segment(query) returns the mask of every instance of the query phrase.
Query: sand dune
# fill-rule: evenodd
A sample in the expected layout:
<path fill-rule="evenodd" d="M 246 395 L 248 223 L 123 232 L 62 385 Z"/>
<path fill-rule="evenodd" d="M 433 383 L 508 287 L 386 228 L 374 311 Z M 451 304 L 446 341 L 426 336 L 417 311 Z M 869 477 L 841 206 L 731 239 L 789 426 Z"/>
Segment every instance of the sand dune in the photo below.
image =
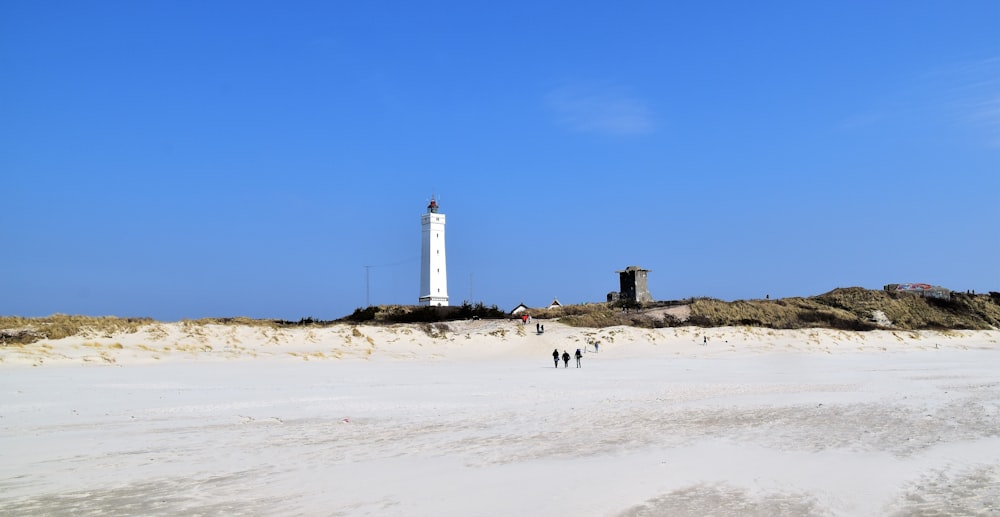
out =
<path fill-rule="evenodd" d="M 544 322 L 546 332 L 537 334 L 534 325 L 502 320 L 476 320 L 441 324 L 381 326 L 343 325 L 321 328 L 207 324 L 184 322 L 152 324 L 135 333 L 87 333 L 58 340 L 0 347 L 0 365 L 135 364 L 161 362 L 264 358 L 310 361 L 321 360 L 427 360 L 543 357 L 553 349 L 594 348 L 587 343 L 600 342 L 607 357 L 644 357 L 659 356 L 712 357 L 720 355 L 786 352 L 835 353 L 908 351 L 938 349 L 994 349 L 1000 339 L 999 331 L 886 331 L 854 332 L 824 329 L 780 330 L 749 327 L 640 329 L 626 326 L 595 329 L 569 327 L 555 322 Z"/>
<path fill-rule="evenodd" d="M 852 332 L 822 330 L 776 331 L 749 328 L 577 329 L 546 321 L 544 335 L 514 322 L 468 321 L 439 326 L 275 328 L 161 323 L 133 334 L 77 337 L 0 349 L 0 505 L 7 514 L 214 515 L 998 515 L 1000 509 L 1000 332 Z M 581 368 L 552 368 L 551 349 L 572 351 L 595 339 L 601 341 L 600 354 L 588 347 Z"/>

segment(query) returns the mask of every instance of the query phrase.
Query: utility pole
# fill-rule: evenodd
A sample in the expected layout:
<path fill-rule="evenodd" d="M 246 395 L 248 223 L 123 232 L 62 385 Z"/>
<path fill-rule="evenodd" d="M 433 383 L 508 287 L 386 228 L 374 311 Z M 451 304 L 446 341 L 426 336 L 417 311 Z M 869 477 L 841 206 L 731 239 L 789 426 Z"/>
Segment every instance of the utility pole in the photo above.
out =
<path fill-rule="evenodd" d="M 370 291 L 369 274 L 371 266 L 369 265 L 364 265 L 365 271 L 365 292 L 366 296 L 365 300 L 365 308 L 370 307 L 370 298 L 369 300 Z"/>

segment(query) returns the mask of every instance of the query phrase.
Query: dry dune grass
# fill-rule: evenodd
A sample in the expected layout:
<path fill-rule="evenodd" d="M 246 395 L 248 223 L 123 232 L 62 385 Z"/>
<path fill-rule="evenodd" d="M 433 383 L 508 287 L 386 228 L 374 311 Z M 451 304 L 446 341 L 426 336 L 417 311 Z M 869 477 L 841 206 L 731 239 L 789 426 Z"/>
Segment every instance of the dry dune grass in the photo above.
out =
<path fill-rule="evenodd" d="M 116 335 L 133 334 L 142 330 L 147 331 L 152 339 L 159 340 L 167 337 L 168 333 L 161 323 L 149 318 L 126 318 L 111 316 L 94 317 L 90 316 L 56 314 L 51 316 L 40 318 L 28 318 L 13 316 L 0 316 L 0 329 L 3 333 L 0 337 L 0 344 L 6 345 L 31 343 L 44 339 L 54 340 L 72 336 L 81 336 L 91 338 L 111 338 Z M 278 323 L 272 320 L 256 320 L 248 318 L 204 318 L 196 320 L 185 320 L 181 321 L 184 332 L 190 336 L 205 336 L 204 327 L 208 325 L 225 325 L 258 327 L 279 329 Z"/>
<path fill-rule="evenodd" d="M 781 329 L 823 328 L 857 331 L 873 330 L 881 328 L 908 330 L 934 329 L 986 330 L 1000 327 L 1000 306 L 990 296 L 954 293 L 949 301 L 852 287 L 836 289 L 825 294 L 806 298 L 798 297 L 770 300 L 741 300 L 730 302 L 707 298 L 699 298 L 686 301 L 689 312 L 686 318 L 679 318 L 665 309 L 670 304 L 654 303 L 624 311 L 618 305 L 605 303 L 595 304 L 569 305 L 554 309 L 531 310 L 532 317 L 542 319 L 555 319 L 572 326 L 599 328 L 614 326 L 627 326 L 651 328 L 691 325 L 706 327 L 742 326 Z"/>
<path fill-rule="evenodd" d="M 748 325 L 752 326 L 790 329 L 807 328 L 829 328 L 847 330 L 873 330 L 881 327 L 904 330 L 917 329 L 953 329 L 984 330 L 1000 327 L 1000 307 L 987 296 L 953 293 L 951 300 L 942 300 L 856 288 L 842 288 L 815 297 L 727 302 L 711 299 L 699 299 L 692 302 L 690 322 L 705 327 Z M 880 326 L 876 321 L 876 313 L 883 314 L 888 322 Z"/>
<path fill-rule="evenodd" d="M 162 323 L 150 318 L 126 318 L 111 316 L 94 317 L 90 316 L 57 314 L 40 318 L 27 318 L 15 316 L 0 316 L 0 345 L 4 346 L 33 343 L 40 340 L 52 340 L 75 336 L 81 336 L 91 338 L 111 338 L 116 335 L 131 334 L 144 330 L 155 341 L 166 339 L 170 335 Z M 260 328 L 262 332 L 277 340 L 281 340 L 281 328 L 298 324 L 273 320 L 261 320 L 242 317 L 233 318 L 206 318 L 180 321 L 185 336 L 204 339 L 206 335 L 205 327 L 212 325 Z M 334 322 L 326 322 L 326 326 L 331 326 Z"/>
<path fill-rule="evenodd" d="M 194 326 L 219 325 L 250 326 L 255 327 L 278 328 L 283 323 L 277 320 L 255 319 L 244 317 L 233 317 L 229 318 L 202 318 L 194 320 L 182 320 L 187 324 Z"/>
<path fill-rule="evenodd" d="M 689 321 L 704 327 L 723 326 L 742 326 L 765 327 L 791 329 L 816 327 L 825 328 L 847 328 L 853 330 L 872 330 L 877 328 L 875 324 L 859 318 L 847 311 L 836 307 L 828 307 L 807 299 L 794 298 L 778 300 L 771 302 L 758 300 L 727 302 L 711 299 L 696 300 L 691 307 L 692 316 Z"/>
<path fill-rule="evenodd" d="M 153 324 L 154 320 L 147 318 L 96 317 L 73 315 L 56 314 L 45 318 L 25 318 L 13 316 L 0 316 L 0 329 L 7 329 L 0 341 L 4 344 L 15 343 L 30 343 L 43 339 L 59 339 L 72 336 L 81 335 L 87 337 L 102 337 L 109 338 L 116 334 L 123 334 L 134 333 L 143 327 Z"/>

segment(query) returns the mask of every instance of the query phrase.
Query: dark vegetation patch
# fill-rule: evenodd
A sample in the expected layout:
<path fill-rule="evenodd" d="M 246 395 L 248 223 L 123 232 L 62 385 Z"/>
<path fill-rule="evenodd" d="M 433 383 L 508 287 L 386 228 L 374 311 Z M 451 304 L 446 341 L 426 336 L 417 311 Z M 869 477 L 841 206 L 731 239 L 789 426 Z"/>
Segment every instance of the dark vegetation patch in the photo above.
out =
<path fill-rule="evenodd" d="M 391 305 L 371 306 L 357 309 L 351 314 L 337 321 L 343 322 L 381 324 L 410 323 L 430 323 L 474 319 L 503 319 L 508 318 L 507 313 L 501 310 L 495 305 L 487 306 L 480 302 L 476 304 L 470 304 L 466 302 L 459 306 L 415 306 Z"/>

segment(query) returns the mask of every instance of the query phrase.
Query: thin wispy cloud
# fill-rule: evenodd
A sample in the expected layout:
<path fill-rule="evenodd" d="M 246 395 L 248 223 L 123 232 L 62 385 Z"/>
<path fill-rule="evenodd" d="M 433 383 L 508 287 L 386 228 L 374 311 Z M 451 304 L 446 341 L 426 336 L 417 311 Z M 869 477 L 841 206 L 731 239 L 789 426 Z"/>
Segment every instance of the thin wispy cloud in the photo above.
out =
<path fill-rule="evenodd" d="M 575 86 L 559 88 L 549 93 L 546 98 L 546 104 L 559 126 L 574 132 L 606 134 L 611 135 L 634 135 L 651 133 L 655 128 L 651 111 L 642 100 L 611 87 L 585 87 Z"/>
<path fill-rule="evenodd" d="M 1000 94 L 992 98 L 981 100 L 970 107 L 969 117 L 973 123 L 984 128 L 988 135 L 989 143 L 992 147 L 996 147 L 1000 148 Z"/>
<path fill-rule="evenodd" d="M 990 145 L 996 147 L 1000 147 L 1000 56 L 960 63 L 935 72 L 932 76 L 936 82 L 940 82 L 946 92 L 947 105 L 952 114 L 959 122 L 979 129 L 984 132 Z"/>
<path fill-rule="evenodd" d="M 955 74 L 956 78 L 954 90 L 956 99 L 955 103 L 961 116 L 975 126 L 981 127 L 986 132 L 992 146 L 1000 148 L 1000 56 L 962 64 L 957 68 Z"/>
<path fill-rule="evenodd" d="M 1000 57 L 956 63 L 934 69 L 915 78 L 907 88 L 887 93 L 882 101 L 870 110 L 846 116 L 837 126 L 841 130 L 853 130 L 872 126 L 905 123 L 938 124 L 969 128 L 978 133 L 991 147 L 1000 147 Z"/>

